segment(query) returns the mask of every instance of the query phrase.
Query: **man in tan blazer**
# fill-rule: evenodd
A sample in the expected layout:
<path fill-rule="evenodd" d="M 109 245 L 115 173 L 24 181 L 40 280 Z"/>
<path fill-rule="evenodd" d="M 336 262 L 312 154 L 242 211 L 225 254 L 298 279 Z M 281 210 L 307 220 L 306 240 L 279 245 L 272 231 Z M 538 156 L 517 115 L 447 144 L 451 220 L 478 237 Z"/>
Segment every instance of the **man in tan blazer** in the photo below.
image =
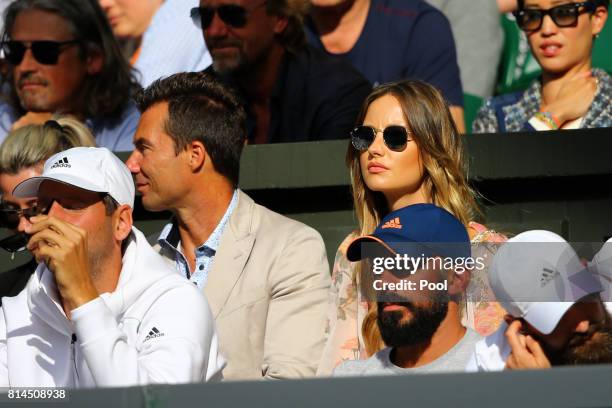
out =
<path fill-rule="evenodd" d="M 152 211 L 171 210 L 173 218 L 160 235 L 157 246 L 160 252 L 178 271 L 204 290 L 215 318 L 222 353 L 228 361 L 224 374 L 225 379 L 296 378 L 314 376 L 324 344 L 327 295 L 330 277 L 323 241 L 314 229 L 262 207 L 237 188 L 240 157 L 246 134 L 246 114 L 237 96 L 208 73 L 181 73 L 154 83 L 135 97 L 142 114 L 134 139 L 135 149 L 126 163 L 133 173 L 145 208 Z M 196 309 L 184 313 L 199 313 Z"/>

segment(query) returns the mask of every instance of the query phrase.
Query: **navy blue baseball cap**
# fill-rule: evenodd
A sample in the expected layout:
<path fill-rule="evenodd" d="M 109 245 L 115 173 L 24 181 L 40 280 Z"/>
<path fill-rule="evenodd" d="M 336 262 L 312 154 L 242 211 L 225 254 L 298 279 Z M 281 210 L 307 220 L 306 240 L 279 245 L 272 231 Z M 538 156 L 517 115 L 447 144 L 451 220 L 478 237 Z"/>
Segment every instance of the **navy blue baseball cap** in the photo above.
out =
<path fill-rule="evenodd" d="M 366 249 L 367 243 L 375 243 L 380 245 L 371 245 L 388 253 L 413 256 L 436 256 L 457 258 L 471 256 L 470 240 L 466 228 L 456 217 L 446 210 L 431 204 L 415 204 L 393 211 L 384 218 L 376 229 L 373 234 L 356 238 L 350 244 L 347 250 L 347 260 L 354 262 L 372 256 L 370 247 Z"/>

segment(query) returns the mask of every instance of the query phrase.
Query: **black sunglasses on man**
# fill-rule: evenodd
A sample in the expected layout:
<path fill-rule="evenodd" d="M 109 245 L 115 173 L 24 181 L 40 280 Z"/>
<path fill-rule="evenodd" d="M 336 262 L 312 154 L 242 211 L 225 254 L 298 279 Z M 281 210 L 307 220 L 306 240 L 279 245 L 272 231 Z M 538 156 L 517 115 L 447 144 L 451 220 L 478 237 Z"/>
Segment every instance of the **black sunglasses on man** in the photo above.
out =
<path fill-rule="evenodd" d="M 35 60 L 39 63 L 45 65 L 53 65 L 57 64 L 60 55 L 67 47 L 78 43 L 78 40 L 56 41 L 39 40 L 33 41 L 20 41 L 8 40 L 2 42 L 2 48 L 4 56 L 9 63 L 13 65 L 19 65 L 23 60 L 26 51 L 30 49 Z"/>
<path fill-rule="evenodd" d="M 223 4 L 216 7 L 202 6 L 192 8 L 190 14 L 193 21 L 197 26 L 204 30 L 208 29 L 212 23 L 215 13 L 217 13 L 220 19 L 227 25 L 234 28 L 241 28 L 245 26 L 247 22 L 248 14 L 258 8 L 265 5 L 268 1 L 265 1 L 249 9 L 239 5 L 233 4 Z"/>

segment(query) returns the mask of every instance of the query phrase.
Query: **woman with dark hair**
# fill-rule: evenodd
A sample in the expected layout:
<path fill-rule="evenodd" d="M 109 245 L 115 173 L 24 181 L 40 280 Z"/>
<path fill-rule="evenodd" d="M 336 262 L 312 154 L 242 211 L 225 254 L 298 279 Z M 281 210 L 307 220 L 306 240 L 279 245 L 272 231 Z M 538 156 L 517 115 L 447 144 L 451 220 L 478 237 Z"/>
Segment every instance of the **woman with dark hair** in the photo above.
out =
<path fill-rule="evenodd" d="M 327 376 L 339 362 L 348 359 L 361 359 L 369 357 L 384 347 L 377 324 L 376 302 L 366 301 L 366 277 L 361 277 L 359 264 L 349 262 L 346 257 L 346 249 L 354 237 L 371 234 L 384 217 L 391 212 L 415 204 L 431 203 L 449 212 L 464 224 L 473 244 L 484 242 L 503 242 L 505 237 L 472 221 L 479 213 L 473 192 L 467 183 L 462 137 L 457 130 L 448 107 L 440 92 L 432 86 L 420 81 L 402 81 L 381 85 L 373 90 L 364 103 L 357 119 L 358 126 L 352 133 L 347 155 L 355 210 L 360 228 L 348 236 L 340 246 L 335 259 L 330 297 L 328 336 L 318 374 Z M 464 324 L 485 336 L 496 329 L 503 315 L 502 309 L 497 303 L 489 302 L 487 293 L 486 271 L 474 272 L 468 290 L 479 302 L 464 302 L 462 314 Z M 475 246 L 472 257 L 489 255 L 483 252 L 485 246 Z"/>
<path fill-rule="evenodd" d="M 2 45 L 4 56 L 9 66 L 5 87 L 10 89 L 6 104 L 0 105 L 0 141 L 12 129 L 31 123 L 43 123 L 54 114 L 70 114 L 85 122 L 95 135 L 97 144 L 112 150 L 132 150 L 131 139 L 137 125 L 139 114 L 130 97 L 139 87 L 131 70 L 124 58 L 103 12 L 96 0 L 16 0 L 7 8 Z"/>
<path fill-rule="evenodd" d="M 541 77 L 533 81 L 526 91 L 494 97 L 487 100 L 479 112 L 473 126 L 474 133 L 505 132 L 605 127 L 612 127 L 612 105 L 610 101 L 612 93 L 612 78 L 603 70 L 592 67 L 592 50 L 595 39 L 602 30 L 607 20 L 609 0 L 571 1 L 559 2 L 555 0 L 518 0 L 518 10 L 514 12 L 517 23 L 527 36 L 532 52 L 542 69 Z"/>

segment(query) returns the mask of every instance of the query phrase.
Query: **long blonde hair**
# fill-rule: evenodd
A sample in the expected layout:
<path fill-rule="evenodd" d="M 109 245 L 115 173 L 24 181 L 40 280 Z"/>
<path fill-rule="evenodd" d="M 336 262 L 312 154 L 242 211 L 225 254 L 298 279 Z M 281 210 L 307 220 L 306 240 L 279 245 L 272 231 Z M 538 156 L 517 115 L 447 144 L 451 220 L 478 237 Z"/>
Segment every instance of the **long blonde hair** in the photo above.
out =
<path fill-rule="evenodd" d="M 447 105 L 439 91 L 429 84 L 420 81 L 406 80 L 384 84 L 375 88 L 366 99 L 357 118 L 357 123 L 362 124 L 371 103 L 382 96 L 391 95 L 399 102 L 409 129 L 419 149 L 424 166 L 423 185 L 430 202 L 445 209 L 457 217 L 465 226 L 480 213 L 475 199 L 475 195 L 467 181 L 467 168 L 462 137 L 457 130 Z M 355 210 L 359 225 L 359 235 L 371 234 L 389 210 L 383 193 L 370 190 L 364 182 L 359 161 L 360 153 L 349 144 L 346 160 L 349 169 Z M 362 325 L 362 330 L 366 351 L 370 355 L 384 347 L 378 328 L 376 320 L 377 313 L 376 304 L 372 302 Z M 360 268 L 358 264 L 354 276 L 359 289 L 363 290 L 365 285 L 360 285 L 361 277 Z"/>
<path fill-rule="evenodd" d="M 47 159 L 54 154 L 67 149 L 80 146 L 92 147 L 96 145 L 94 137 L 86 126 L 77 120 L 69 117 L 61 117 L 41 125 L 27 125 L 10 132 L 0 147 L 0 174 L 16 174 L 27 168 L 42 166 Z"/>

